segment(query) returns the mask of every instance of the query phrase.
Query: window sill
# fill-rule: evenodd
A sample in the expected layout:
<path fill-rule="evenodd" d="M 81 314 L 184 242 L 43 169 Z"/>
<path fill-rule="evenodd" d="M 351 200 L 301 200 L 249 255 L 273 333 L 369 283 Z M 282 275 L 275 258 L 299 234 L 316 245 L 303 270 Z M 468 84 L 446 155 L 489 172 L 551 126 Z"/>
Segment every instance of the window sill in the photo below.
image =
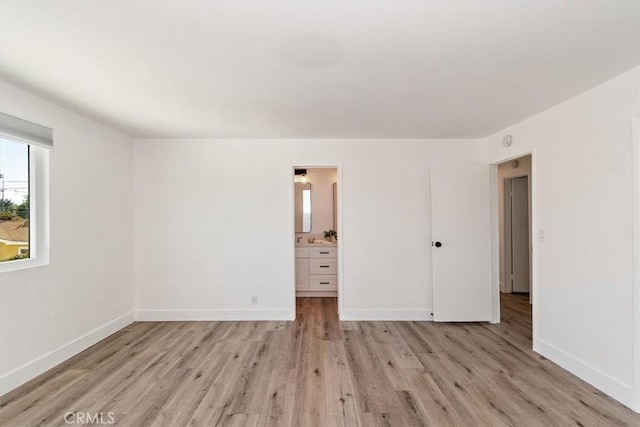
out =
<path fill-rule="evenodd" d="M 49 264 L 49 260 L 39 259 L 27 259 L 21 260 L 7 261 L 0 263 L 0 274 L 7 272 L 23 270 L 33 268 L 45 266 Z"/>

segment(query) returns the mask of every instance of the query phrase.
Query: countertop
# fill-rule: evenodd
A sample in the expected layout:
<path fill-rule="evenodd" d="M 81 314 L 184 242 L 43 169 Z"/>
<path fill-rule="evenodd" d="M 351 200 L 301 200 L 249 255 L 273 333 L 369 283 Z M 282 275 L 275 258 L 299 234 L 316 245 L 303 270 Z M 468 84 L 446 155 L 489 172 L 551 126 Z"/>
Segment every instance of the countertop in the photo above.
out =
<path fill-rule="evenodd" d="M 338 243 L 334 242 L 329 242 L 316 240 L 314 243 L 310 243 L 305 239 L 303 238 L 301 242 L 296 242 L 295 245 L 297 247 L 336 247 Z"/>

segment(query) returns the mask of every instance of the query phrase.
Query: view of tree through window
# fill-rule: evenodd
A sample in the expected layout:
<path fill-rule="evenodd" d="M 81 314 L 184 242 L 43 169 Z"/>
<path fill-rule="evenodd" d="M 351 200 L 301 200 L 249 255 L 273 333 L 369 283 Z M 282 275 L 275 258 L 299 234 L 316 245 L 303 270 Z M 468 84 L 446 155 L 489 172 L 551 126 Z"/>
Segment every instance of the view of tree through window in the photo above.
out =
<path fill-rule="evenodd" d="M 29 145 L 15 142 L 0 138 L 0 262 L 29 258 Z"/>

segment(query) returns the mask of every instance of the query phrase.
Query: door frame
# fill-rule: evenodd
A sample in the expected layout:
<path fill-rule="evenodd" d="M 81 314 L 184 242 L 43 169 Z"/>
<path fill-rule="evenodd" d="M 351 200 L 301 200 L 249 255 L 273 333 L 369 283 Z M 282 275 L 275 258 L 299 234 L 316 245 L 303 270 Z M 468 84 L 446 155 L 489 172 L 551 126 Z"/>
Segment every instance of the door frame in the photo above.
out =
<path fill-rule="evenodd" d="M 499 250 L 500 246 L 499 227 L 498 192 L 498 165 L 510 161 L 529 155 L 531 156 L 531 171 L 529 175 L 529 186 L 530 192 L 529 199 L 531 204 L 530 209 L 531 248 L 530 267 L 530 300 L 532 304 L 532 336 L 535 337 L 537 313 L 538 304 L 536 304 L 537 284 L 537 245 L 538 241 L 535 237 L 533 230 L 537 230 L 537 216 L 536 212 L 537 200 L 537 196 L 536 149 L 531 149 L 490 163 L 491 189 L 490 194 L 491 202 L 492 256 L 492 273 L 493 285 L 492 289 L 493 295 L 493 314 L 491 323 L 500 323 L 501 319 L 500 306 L 500 263 Z"/>
<path fill-rule="evenodd" d="M 632 186 L 633 214 L 633 316 L 634 327 L 633 358 L 635 368 L 633 374 L 633 393 L 632 404 L 635 411 L 640 412 L 640 113 L 636 113 L 632 118 L 632 160 L 633 182 Z"/>
<path fill-rule="evenodd" d="M 337 289 L 337 300 L 338 318 L 340 320 L 344 311 L 344 295 L 343 252 L 344 235 L 343 231 L 342 210 L 343 191 L 342 178 L 342 163 L 334 162 L 315 162 L 303 161 L 299 162 L 291 162 L 289 168 L 289 179 L 291 180 L 290 203 L 291 209 L 290 240 L 293 246 L 293 253 L 295 253 L 295 243 L 296 239 L 295 224 L 295 168 L 320 169 L 337 169 L 337 186 L 336 229 L 340 231 L 340 235 L 337 241 L 337 247 L 338 251 L 337 260 L 337 276 L 338 280 Z M 295 258 L 293 258 L 291 275 L 292 279 L 293 319 L 294 321 L 297 315 L 296 304 L 295 263 Z"/>
<path fill-rule="evenodd" d="M 532 208 L 531 203 L 531 175 L 528 172 L 509 176 L 503 178 L 503 199 L 505 202 L 503 207 L 504 209 L 504 231 L 505 261 L 505 269 L 506 275 L 512 268 L 512 261 L 510 257 L 507 257 L 507 249 L 511 250 L 512 246 L 511 235 L 507 231 L 512 221 L 511 215 L 506 215 L 513 213 L 510 207 L 506 202 L 507 182 L 518 178 L 527 177 L 528 218 L 529 250 L 529 290 L 531 295 L 532 282 L 531 277 L 531 270 L 532 251 L 531 246 L 533 237 L 531 215 Z M 513 292 L 512 286 L 512 282 L 510 281 L 504 283 L 504 289 L 511 293 Z"/>

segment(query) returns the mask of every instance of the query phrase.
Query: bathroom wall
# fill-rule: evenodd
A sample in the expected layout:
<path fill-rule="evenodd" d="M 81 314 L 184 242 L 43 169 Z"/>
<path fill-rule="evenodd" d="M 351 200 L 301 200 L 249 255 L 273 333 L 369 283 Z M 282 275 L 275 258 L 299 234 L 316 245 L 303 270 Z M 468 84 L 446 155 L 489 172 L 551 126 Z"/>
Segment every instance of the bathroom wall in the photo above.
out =
<path fill-rule="evenodd" d="M 311 205 L 312 211 L 311 224 L 312 228 L 310 233 L 296 233 L 296 237 L 301 236 L 304 238 L 312 236 L 323 238 L 324 232 L 334 228 L 333 219 L 333 183 L 337 182 L 337 169 L 333 168 L 307 168 L 307 173 L 306 178 L 307 182 L 311 183 Z"/>

